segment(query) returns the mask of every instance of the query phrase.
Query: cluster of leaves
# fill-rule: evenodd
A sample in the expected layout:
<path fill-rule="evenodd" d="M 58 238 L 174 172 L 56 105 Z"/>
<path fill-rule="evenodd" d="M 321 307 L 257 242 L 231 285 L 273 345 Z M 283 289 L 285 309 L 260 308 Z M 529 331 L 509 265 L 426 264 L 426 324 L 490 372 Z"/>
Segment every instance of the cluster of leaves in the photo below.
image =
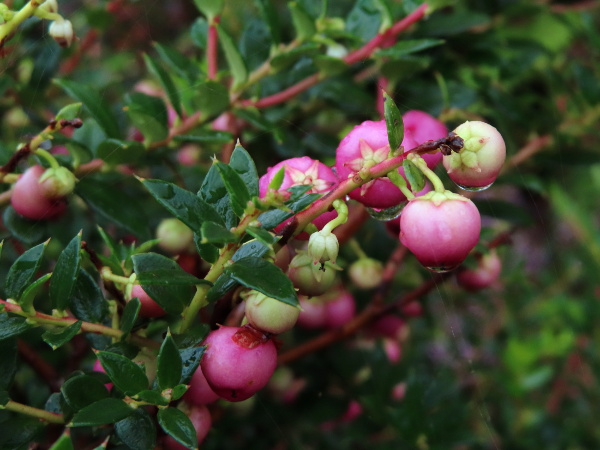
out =
<path fill-rule="evenodd" d="M 66 104 L 79 103 L 63 111 L 83 117 L 83 127 L 69 136 L 57 134 L 42 147 L 64 145 L 69 153 L 56 158 L 80 178 L 66 215 L 55 222 L 31 222 L 17 215 L 10 205 L 3 206 L 1 234 L 5 242 L 0 263 L 0 298 L 14 300 L 0 315 L 0 401 L 4 406 L 13 401 L 57 414 L 72 427 L 69 437 L 20 412 L 0 411 L 0 448 L 25 448 L 32 442 L 95 446 L 108 438 L 113 448 L 153 448 L 159 428 L 193 449 L 195 437 L 189 421 L 176 405 L 201 358 L 207 325 L 191 327 L 183 335 L 173 331 L 198 290 L 206 289 L 206 301 L 215 302 L 242 284 L 294 305 L 298 301 L 289 281 L 266 257 L 277 240 L 270 230 L 316 200 L 305 188 L 292 189 L 283 209 L 258 202 L 258 175 L 280 158 L 307 155 L 331 163 L 337 143 L 351 125 L 377 117 L 376 100 L 382 83 L 403 110 L 420 109 L 442 118 L 450 127 L 467 119 L 485 118 L 503 133 L 511 157 L 532 146 L 521 162 L 516 157 L 491 192 L 475 201 L 494 231 L 512 230 L 513 245 L 501 250 L 504 262 L 502 289 L 468 295 L 450 283 L 428 298 L 426 317 L 411 321 L 412 337 L 400 365 L 390 367 L 381 348 L 336 347 L 293 363 L 294 374 L 309 381 L 293 408 L 266 394 L 251 411 L 226 407 L 205 448 L 273 447 L 279 445 L 350 448 L 358 442 L 375 442 L 388 447 L 468 448 L 502 447 L 591 448 L 600 440 L 593 418 L 598 416 L 600 361 L 593 351 L 598 341 L 597 271 L 600 263 L 596 189 L 600 189 L 597 122 L 600 100 L 600 21 L 596 8 L 552 2 L 462 0 L 429 2 L 432 14 L 390 46 L 377 49 L 352 66 L 338 56 L 363 47 L 380 32 L 420 7 L 421 1 L 206 1 L 145 4 L 138 2 L 60 2 L 80 38 L 79 47 L 61 51 L 36 20 L 27 21 L 2 50 L 0 86 L 0 164 L 10 160 L 18 144 L 39 133 Z M 195 232 L 196 251 L 212 265 L 230 248 L 232 263 L 213 281 L 185 273 L 173 259 L 153 252 L 152 230 L 166 216 L 176 216 Z M 114 276 L 128 277 L 134 272 L 146 291 L 170 314 L 164 320 L 140 320 L 137 299 L 124 304 L 112 282 L 102 277 L 92 253 L 81 251 L 83 240 Z M 367 253 L 385 260 L 396 243 L 376 222 L 368 222 L 356 236 Z M 393 283 L 398 292 L 416 287 L 429 276 L 409 260 Z M 359 400 L 364 414 L 356 421 L 322 431 L 319 425 L 341 415 L 350 400 Z M 211 75 L 207 35 L 218 15 L 219 71 Z M 191 143 L 199 152 L 198 164 L 187 168 L 176 163 L 175 150 Z M 241 124 L 226 131 L 211 128 L 211 122 L 224 111 Z M 311 76 L 319 79 L 311 87 L 284 98 L 277 95 Z M 389 392 L 402 379 L 408 384 L 403 402 L 391 401 Z M 162 91 L 162 96 L 150 95 L 135 85 L 141 79 Z M 298 330 L 285 345 L 301 343 L 315 333 Z M 90 371 L 95 349 L 107 375 Z M 48 314 L 53 310 L 71 312 L 69 322 Z M 159 406 L 158 425 L 144 405 Z M 371 296 L 357 291 L 359 305 L 367 305 Z M 252 209 L 261 226 L 243 220 Z M 340 264 L 355 257 L 342 247 Z M 238 136 L 249 152 L 232 144 Z M 11 185 L 3 184 L 4 204 Z M 139 244 L 122 244 L 133 235 Z M 100 159 L 103 171 L 92 169 Z"/>

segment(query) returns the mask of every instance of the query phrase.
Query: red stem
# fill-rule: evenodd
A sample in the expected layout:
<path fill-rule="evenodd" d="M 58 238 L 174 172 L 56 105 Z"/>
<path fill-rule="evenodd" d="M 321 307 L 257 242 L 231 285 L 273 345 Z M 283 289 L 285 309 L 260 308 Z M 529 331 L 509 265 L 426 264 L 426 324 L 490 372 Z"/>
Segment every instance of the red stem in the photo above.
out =
<path fill-rule="evenodd" d="M 218 41 L 218 32 L 216 26 L 220 20 L 220 16 L 214 17 L 209 26 L 207 40 L 207 47 L 206 54 L 208 70 L 208 79 L 212 80 L 216 78 L 218 67 L 218 62 L 217 58 L 218 54 L 218 49 L 217 45 Z"/>
<path fill-rule="evenodd" d="M 305 90 L 317 84 L 321 81 L 321 76 L 318 74 L 313 74 L 296 84 L 276 94 L 266 97 L 255 102 L 251 100 L 246 100 L 242 101 L 242 106 L 254 106 L 258 108 L 264 108 L 276 105 L 284 102 L 294 97 Z"/>

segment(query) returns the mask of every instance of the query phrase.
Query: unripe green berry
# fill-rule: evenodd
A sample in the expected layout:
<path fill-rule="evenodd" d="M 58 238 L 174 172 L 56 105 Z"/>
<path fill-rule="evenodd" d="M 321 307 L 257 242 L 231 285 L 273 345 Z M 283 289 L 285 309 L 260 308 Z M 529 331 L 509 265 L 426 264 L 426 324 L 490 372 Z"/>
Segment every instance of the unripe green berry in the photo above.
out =
<path fill-rule="evenodd" d="M 300 313 L 300 309 L 291 305 L 285 303 L 254 290 L 252 290 L 243 295 L 246 301 L 245 311 L 246 317 L 251 325 L 262 331 L 274 334 L 279 334 L 289 330 L 294 326 Z"/>
<path fill-rule="evenodd" d="M 361 289 L 370 289 L 379 285 L 383 276 L 383 264 L 378 260 L 370 258 L 361 258 L 352 264 L 349 269 L 349 275 L 354 284 Z"/>
<path fill-rule="evenodd" d="M 287 275 L 298 290 L 300 294 L 308 296 L 318 296 L 328 291 L 334 284 L 336 277 L 336 271 L 341 269 L 330 262 L 325 262 L 321 268 L 321 264 L 314 264 L 311 258 L 305 253 L 300 253 L 293 258 L 290 264 Z"/>
<path fill-rule="evenodd" d="M 178 219 L 174 218 L 168 218 L 162 220 L 157 228 L 156 236 L 160 241 L 158 245 L 163 250 L 172 254 L 178 254 L 190 250 L 193 246 L 193 231 L 186 225 Z"/>
<path fill-rule="evenodd" d="M 44 196 L 49 199 L 56 199 L 65 197 L 73 192 L 75 185 L 76 179 L 73 173 L 65 167 L 60 167 L 56 168 L 49 168 L 43 173 L 39 180 L 40 188 Z"/>

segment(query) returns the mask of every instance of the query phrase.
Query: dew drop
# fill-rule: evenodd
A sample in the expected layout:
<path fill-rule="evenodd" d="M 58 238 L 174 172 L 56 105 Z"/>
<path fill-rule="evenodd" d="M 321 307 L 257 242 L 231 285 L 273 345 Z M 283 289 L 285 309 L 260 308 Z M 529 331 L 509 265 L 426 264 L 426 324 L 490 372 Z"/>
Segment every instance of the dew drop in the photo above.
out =
<path fill-rule="evenodd" d="M 366 209 L 370 216 L 380 221 L 388 221 L 393 220 L 399 217 L 403 209 L 407 202 L 403 202 L 398 205 L 389 208 L 383 209 L 379 209 L 367 207 Z"/>
<path fill-rule="evenodd" d="M 471 192 L 477 192 L 482 191 L 487 189 L 493 185 L 493 182 L 485 186 L 466 186 L 455 182 L 456 186 L 457 186 L 461 189 Z"/>

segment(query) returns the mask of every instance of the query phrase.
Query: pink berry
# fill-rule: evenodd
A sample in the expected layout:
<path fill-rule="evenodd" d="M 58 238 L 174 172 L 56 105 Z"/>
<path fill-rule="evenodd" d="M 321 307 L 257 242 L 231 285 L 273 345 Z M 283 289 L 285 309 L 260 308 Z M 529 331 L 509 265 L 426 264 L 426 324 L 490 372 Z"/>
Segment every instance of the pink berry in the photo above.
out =
<path fill-rule="evenodd" d="M 447 128 L 442 122 L 430 115 L 422 111 L 414 110 L 410 110 L 403 115 L 404 131 L 411 139 L 419 145 L 429 140 L 435 140 L 447 136 L 448 132 Z M 442 159 L 442 155 L 440 151 L 435 153 L 422 155 L 423 159 L 427 162 L 428 167 L 431 168 L 438 164 Z"/>
<path fill-rule="evenodd" d="M 154 318 L 164 316 L 166 313 L 143 289 L 141 285 L 134 285 L 132 288 L 131 297 L 137 297 L 140 301 L 141 306 L 140 307 L 139 316 L 147 318 Z"/>
<path fill-rule="evenodd" d="M 249 345 L 244 345 L 235 339 L 238 332 L 244 333 L 243 328 L 222 326 L 208 334 L 204 342 L 207 347 L 202 359 L 201 366 L 207 381 L 215 393 L 226 400 L 237 402 L 248 399 L 267 384 L 277 365 L 277 350 L 272 340 L 257 341 Z"/>
<path fill-rule="evenodd" d="M 62 214 L 66 208 L 66 202 L 64 197 L 56 198 L 48 198 L 45 194 L 45 190 L 39 180 L 46 170 L 41 166 L 37 165 L 30 168 L 15 182 L 11 197 L 11 204 L 17 213 L 26 218 L 33 220 L 48 220 L 56 218 Z"/>
<path fill-rule="evenodd" d="M 404 334 L 403 330 L 407 327 L 405 321 L 401 318 L 392 314 L 387 314 L 380 317 L 373 322 L 370 327 L 373 334 L 386 337 L 397 340 L 401 339 Z"/>
<path fill-rule="evenodd" d="M 266 174 L 261 177 L 259 181 L 259 188 L 260 196 L 263 197 L 267 194 L 268 187 L 275 175 L 284 167 L 284 176 L 279 191 L 283 191 L 293 186 L 308 185 L 313 186 L 309 193 L 323 193 L 329 191 L 333 185 L 337 184 L 338 178 L 331 168 L 320 162 L 305 156 L 303 157 L 293 158 L 283 161 L 268 169 Z M 322 214 L 312 222 L 318 229 L 322 229 L 325 224 L 337 217 L 337 211 L 329 211 Z M 297 238 L 304 240 L 308 239 L 308 233 L 301 233 Z M 284 227 L 285 222 L 276 228 L 277 232 Z"/>
<path fill-rule="evenodd" d="M 199 446 L 203 442 L 212 426 L 212 419 L 209 411 L 205 405 L 192 405 L 186 412 L 196 432 Z M 177 442 L 170 436 L 166 436 L 163 441 L 165 450 L 187 450 L 188 448 Z"/>
<path fill-rule="evenodd" d="M 304 296 L 299 296 L 300 305 L 302 309 L 297 320 L 298 325 L 304 328 L 313 329 L 324 328 L 326 319 L 325 305 L 320 297 L 316 297 L 308 298 Z"/>
<path fill-rule="evenodd" d="M 486 123 L 478 121 L 467 121 L 453 131 L 464 140 L 464 148 L 458 153 L 454 152 L 444 157 L 443 163 L 451 179 L 460 187 L 466 190 L 482 190 L 488 187 L 494 182 L 502 167 L 506 156 L 506 146 L 501 134 L 492 126 Z"/>
<path fill-rule="evenodd" d="M 481 221 L 479 213 L 475 205 L 469 199 L 447 191 L 443 193 L 434 192 L 412 199 L 402 212 L 400 226 L 400 240 L 416 257 L 423 266 L 436 271 L 446 271 L 451 270 L 460 264 L 474 247 L 478 241 L 481 227 Z"/>
<path fill-rule="evenodd" d="M 106 373 L 106 372 L 101 363 L 100 360 L 96 359 L 96 361 L 94 363 L 92 370 L 95 372 Z M 106 383 L 105 385 L 106 389 L 110 391 L 112 389 L 113 385 L 112 383 Z"/>
<path fill-rule="evenodd" d="M 382 342 L 384 351 L 388 359 L 391 364 L 396 364 L 400 361 L 402 353 L 402 348 L 400 344 L 397 340 L 389 338 L 384 338 Z"/>
<path fill-rule="evenodd" d="M 486 288 L 492 285 L 498 278 L 501 271 L 502 263 L 495 250 L 489 251 L 489 253 L 479 257 L 478 266 L 474 269 L 466 269 L 462 270 L 457 273 L 457 281 L 461 286 L 470 291 L 474 291 Z"/>
<path fill-rule="evenodd" d="M 194 405 L 202 405 L 209 404 L 220 398 L 210 387 L 202 371 L 201 367 L 198 367 L 194 373 L 191 380 L 190 379 L 189 387 L 183 398 L 188 402 Z"/>
<path fill-rule="evenodd" d="M 325 324 L 327 328 L 334 329 L 344 325 L 354 318 L 356 310 L 356 305 L 355 300 L 351 293 L 344 289 L 340 289 L 331 295 L 333 297 L 325 302 Z"/>

